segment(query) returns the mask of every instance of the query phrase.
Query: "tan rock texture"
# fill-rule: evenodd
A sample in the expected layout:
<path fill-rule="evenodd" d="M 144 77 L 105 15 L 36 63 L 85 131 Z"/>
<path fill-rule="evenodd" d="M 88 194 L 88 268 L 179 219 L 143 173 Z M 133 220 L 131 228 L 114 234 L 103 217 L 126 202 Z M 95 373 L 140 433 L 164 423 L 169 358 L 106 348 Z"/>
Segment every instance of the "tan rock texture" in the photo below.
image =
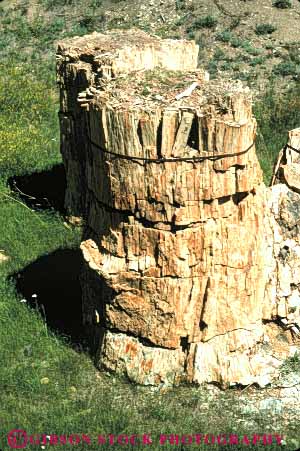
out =
<path fill-rule="evenodd" d="M 267 227 L 269 239 L 269 274 L 266 295 L 271 301 L 273 312 L 282 323 L 296 335 L 300 332 L 300 218 L 300 196 L 298 186 L 300 174 L 300 169 L 297 177 L 291 176 L 300 164 L 300 129 L 294 129 L 289 132 L 288 144 L 292 147 L 285 148 L 281 151 L 275 173 L 273 178 L 274 184 L 268 191 L 268 210 L 271 214 L 266 218 L 268 222 Z"/>
<path fill-rule="evenodd" d="M 106 35 L 94 34 L 60 43 L 58 49 L 58 76 L 61 89 L 61 118 L 62 150 L 69 183 L 66 201 L 70 212 L 84 218 L 85 228 L 81 247 L 84 259 L 82 277 L 84 321 L 97 339 L 98 366 L 124 375 L 138 383 L 156 385 L 173 385 L 184 381 L 197 382 L 217 382 L 223 385 L 257 383 L 265 386 L 277 372 L 284 355 L 267 351 L 276 349 L 283 324 L 275 326 L 274 320 L 288 317 L 279 315 L 278 279 L 279 255 L 275 242 L 281 226 L 272 211 L 279 203 L 266 189 L 255 151 L 256 122 L 253 118 L 251 92 L 239 82 L 209 81 L 207 74 L 196 68 L 198 47 L 189 41 L 160 40 L 137 30 L 111 32 Z M 296 288 L 290 280 L 290 291 L 282 296 L 297 304 Z"/>
<path fill-rule="evenodd" d="M 89 88 L 88 93 L 105 80 L 134 71 L 152 70 L 156 67 L 162 67 L 168 70 L 193 70 L 197 68 L 198 46 L 192 41 L 162 40 L 155 36 L 150 36 L 139 29 L 110 31 L 105 34 L 95 32 L 88 36 L 71 38 L 58 43 L 57 52 L 57 80 L 60 90 L 60 112 L 61 150 L 66 170 L 68 185 L 66 195 L 65 204 L 70 215 L 82 217 L 85 213 L 86 193 L 84 189 L 85 171 L 85 161 L 87 149 L 85 114 L 80 106 L 83 102 L 77 98 L 81 92 Z"/>

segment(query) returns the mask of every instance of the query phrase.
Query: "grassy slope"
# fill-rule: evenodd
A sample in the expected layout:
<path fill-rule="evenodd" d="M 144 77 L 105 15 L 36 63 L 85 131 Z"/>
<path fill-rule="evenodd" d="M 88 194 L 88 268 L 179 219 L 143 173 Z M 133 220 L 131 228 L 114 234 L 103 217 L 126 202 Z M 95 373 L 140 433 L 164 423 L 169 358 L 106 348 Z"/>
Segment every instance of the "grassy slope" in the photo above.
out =
<path fill-rule="evenodd" d="M 72 349 L 66 340 L 48 330 L 40 314 L 27 308 L 16 291 L 15 282 L 10 276 L 17 273 L 43 255 L 51 255 L 55 250 L 77 247 L 80 237 L 80 232 L 66 228 L 59 213 L 54 211 L 32 211 L 7 187 L 7 179 L 12 176 L 33 173 L 50 168 L 60 161 L 57 120 L 57 94 L 55 89 L 53 40 L 59 35 L 84 34 L 90 27 L 98 5 L 94 2 L 94 9 L 85 8 L 85 16 L 68 20 L 67 32 L 65 18 L 56 15 L 52 10 L 58 2 L 48 0 L 39 4 L 39 17 L 34 10 L 31 16 L 26 1 L 18 2 L 16 10 L 6 9 L 1 11 L 0 73 L 0 250 L 11 258 L 5 263 L 0 264 L 0 355 L 1 359 L 0 378 L 0 421 L 1 427 L 0 448 L 8 449 L 4 435 L 11 429 L 19 427 L 31 433 L 63 433 L 80 432 L 92 434 L 103 433 L 144 433 L 174 432 L 179 433 L 246 431 L 286 432 L 295 437 L 298 423 L 285 424 L 281 417 L 268 417 L 263 414 L 249 415 L 241 413 L 242 401 L 239 392 L 225 393 L 216 397 L 204 389 L 182 388 L 166 393 L 157 393 L 145 388 L 137 388 L 111 377 L 96 372 L 88 356 Z M 269 94 L 266 102 L 257 105 L 256 110 L 268 152 L 265 152 L 260 135 L 260 151 L 265 167 L 269 169 L 273 151 L 277 152 L 286 135 L 286 130 L 296 125 L 299 114 L 299 100 L 292 92 L 286 104 L 279 102 L 274 94 Z M 151 449 L 162 448 L 154 444 Z M 88 449 L 99 449 L 93 445 Z"/>
<path fill-rule="evenodd" d="M 258 122 L 257 141 L 257 153 L 264 173 L 265 183 L 268 184 L 272 174 L 273 165 L 276 160 L 279 151 L 287 141 L 287 132 L 292 129 L 300 126 L 300 87 L 299 83 L 294 85 L 281 96 L 276 92 L 276 81 L 268 86 L 267 90 L 256 102 L 254 106 L 254 114 Z"/>

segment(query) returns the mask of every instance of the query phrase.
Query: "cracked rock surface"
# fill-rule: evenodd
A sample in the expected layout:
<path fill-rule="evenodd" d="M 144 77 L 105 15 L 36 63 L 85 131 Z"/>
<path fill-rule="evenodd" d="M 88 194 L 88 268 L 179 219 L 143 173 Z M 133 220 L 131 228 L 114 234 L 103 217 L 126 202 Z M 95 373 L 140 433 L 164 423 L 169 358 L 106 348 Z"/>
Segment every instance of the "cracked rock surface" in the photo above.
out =
<path fill-rule="evenodd" d="M 293 330 L 285 331 L 285 345 L 281 347 L 282 319 L 295 323 L 299 310 L 289 310 L 298 300 L 297 276 L 286 263 L 297 247 L 290 221 L 297 221 L 296 193 L 285 185 L 276 185 L 270 192 L 264 185 L 254 146 L 256 122 L 252 115 L 251 93 L 238 82 L 209 81 L 207 75 L 196 67 L 197 46 L 189 41 L 160 40 L 135 30 L 92 35 L 65 41 L 58 46 L 58 76 L 61 89 L 61 126 L 62 150 L 68 178 L 67 203 L 71 212 L 84 218 L 85 228 L 81 247 L 84 259 L 82 276 L 84 321 L 96 336 L 99 366 L 124 375 L 134 382 L 153 385 L 171 385 L 186 381 L 198 383 L 217 382 L 224 386 L 257 383 L 264 386 L 275 376 L 293 341 Z M 192 83 L 194 87 L 187 96 L 180 96 Z M 278 193 L 284 193 L 284 200 L 279 202 Z"/>

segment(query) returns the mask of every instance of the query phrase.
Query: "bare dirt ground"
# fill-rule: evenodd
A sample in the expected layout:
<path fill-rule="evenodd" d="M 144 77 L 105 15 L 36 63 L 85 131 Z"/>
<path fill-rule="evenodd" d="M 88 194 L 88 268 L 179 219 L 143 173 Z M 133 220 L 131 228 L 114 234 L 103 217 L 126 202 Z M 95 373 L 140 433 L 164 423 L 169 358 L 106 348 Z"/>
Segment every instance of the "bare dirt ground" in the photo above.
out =
<path fill-rule="evenodd" d="M 134 26 L 163 37 L 195 39 L 199 46 L 199 65 L 208 69 L 212 77 L 220 75 L 224 77 L 238 78 L 244 80 L 249 84 L 263 89 L 270 78 L 275 78 L 279 86 L 285 87 L 298 80 L 300 69 L 300 2 L 296 0 L 288 0 L 291 7 L 283 9 L 274 6 L 273 0 L 202 0 L 151 0 L 147 1 L 123 0 L 84 0 L 80 2 L 76 0 L 3 0 L 0 5 L 4 10 L 25 8 L 28 20 L 34 23 L 41 18 L 46 21 L 63 20 L 66 33 L 74 30 L 74 24 L 80 32 L 103 31 L 114 28 L 129 28 Z"/>

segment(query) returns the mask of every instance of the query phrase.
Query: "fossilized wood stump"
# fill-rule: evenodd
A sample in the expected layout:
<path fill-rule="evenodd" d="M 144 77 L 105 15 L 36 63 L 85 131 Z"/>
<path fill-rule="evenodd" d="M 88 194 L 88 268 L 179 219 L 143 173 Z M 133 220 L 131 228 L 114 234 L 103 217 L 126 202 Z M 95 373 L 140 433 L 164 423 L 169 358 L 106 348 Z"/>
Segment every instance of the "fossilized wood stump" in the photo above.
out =
<path fill-rule="evenodd" d="M 145 33 L 139 30 L 132 29 L 111 31 L 104 35 L 96 32 L 84 37 L 68 39 L 58 43 L 57 54 L 57 79 L 60 89 L 60 113 L 61 149 L 67 176 L 67 187 L 65 204 L 69 214 L 81 217 L 85 214 L 86 203 L 85 180 L 85 163 L 87 148 L 85 116 L 78 101 L 78 94 L 88 88 L 91 90 L 100 83 L 102 79 L 108 79 L 134 71 L 151 70 L 158 66 L 171 70 L 194 70 L 197 66 L 198 48 L 193 41 L 163 40 Z"/>
<path fill-rule="evenodd" d="M 270 215 L 270 205 L 254 146 L 256 122 L 252 115 L 251 93 L 238 82 L 208 81 L 206 74 L 196 68 L 197 47 L 190 42 L 162 40 L 135 31 L 131 34 L 116 31 L 105 35 L 97 34 L 60 43 L 58 68 L 62 95 L 61 114 L 62 147 L 69 183 L 67 202 L 72 212 L 85 218 L 84 238 L 81 247 L 85 263 L 82 276 L 84 323 L 97 332 L 98 366 L 125 375 L 133 381 L 144 384 L 175 384 L 181 381 L 249 384 L 256 382 L 265 385 L 281 363 L 266 347 L 266 341 L 274 343 L 280 330 L 274 322 L 278 317 L 277 299 L 272 278 L 276 272 L 276 258 L 273 245 L 276 225 Z M 272 258 L 266 265 L 266 255 Z"/>
<path fill-rule="evenodd" d="M 268 257 L 265 262 L 268 267 L 268 282 L 265 297 L 269 299 L 268 305 L 273 307 L 273 316 L 277 317 L 279 322 L 292 332 L 294 336 L 299 336 L 300 330 L 300 214 L 300 187 L 299 183 L 300 175 L 300 129 L 290 130 L 287 143 L 291 147 L 285 147 L 279 154 L 278 161 L 275 167 L 273 179 L 274 184 L 267 192 L 268 209 L 270 213 L 266 218 L 266 234 L 268 238 Z"/>

